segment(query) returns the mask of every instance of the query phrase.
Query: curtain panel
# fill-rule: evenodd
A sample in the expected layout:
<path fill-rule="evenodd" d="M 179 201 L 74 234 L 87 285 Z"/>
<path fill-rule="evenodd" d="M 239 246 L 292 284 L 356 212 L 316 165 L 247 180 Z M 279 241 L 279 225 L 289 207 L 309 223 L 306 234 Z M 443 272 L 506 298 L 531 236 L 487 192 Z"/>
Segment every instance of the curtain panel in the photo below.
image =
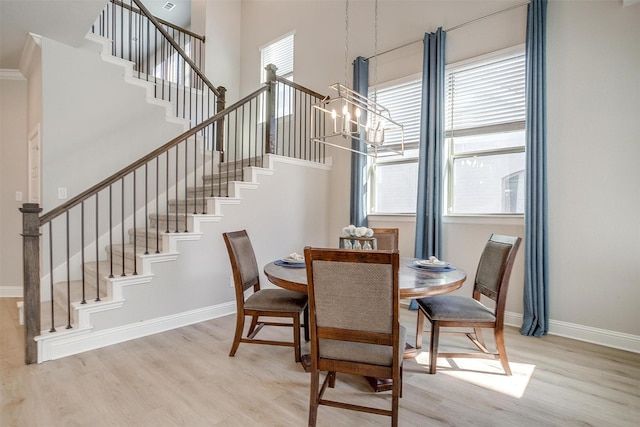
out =
<path fill-rule="evenodd" d="M 367 156 L 363 154 L 351 152 L 351 186 L 350 209 L 350 223 L 358 227 L 364 227 L 368 226 L 367 212 L 367 193 L 368 189 L 367 174 Z M 369 63 L 367 59 L 360 56 L 354 61 L 353 68 L 353 90 L 368 98 L 368 83 Z M 367 148 L 365 143 L 358 139 L 352 138 L 352 149 L 362 152 L 366 152 Z M 366 111 L 362 119 L 366 124 Z M 364 139 L 365 135 L 361 133 L 360 138 Z"/>
<path fill-rule="evenodd" d="M 525 279 L 523 325 L 520 330 L 521 334 L 539 337 L 547 334 L 549 321 L 548 302 L 548 241 L 547 208 L 546 143 L 546 18 L 547 0 L 532 0 L 528 6 L 526 45 L 526 191 L 525 216 Z"/>
<path fill-rule="evenodd" d="M 446 34 L 441 27 L 434 33 L 426 33 L 424 37 L 424 47 L 420 127 L 417 204 L 416 215 L 415 257 L 425 259 L 431 256 L 441 257 L 442 242 L 443 178 L 444 109 L 445 40 Z"/>

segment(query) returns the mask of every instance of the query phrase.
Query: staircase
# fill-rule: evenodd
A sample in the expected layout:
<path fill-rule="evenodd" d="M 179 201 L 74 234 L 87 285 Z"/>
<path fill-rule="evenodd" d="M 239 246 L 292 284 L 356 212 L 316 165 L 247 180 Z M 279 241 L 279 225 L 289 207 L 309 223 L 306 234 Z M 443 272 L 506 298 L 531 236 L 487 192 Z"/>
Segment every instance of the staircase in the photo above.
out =
<path fill-rule="evenodd" d="M 205 118 L 201 106 L 194 115 L 185 107 L 186 93 L 202 93 L 199 88 L 181 88 L 172 82 L 177 97 L 157 89 L 166 83 L 134 70 L 135 64 L 106 53 L 112 50 L 110 44 L 91 35 L 89 44 L 100 43 L 103 60 L 123 66 L 125 82 L 144 87 L 151 106 L 163 105 L 169 121 L 183 123 L 189 129 L 42 216 L 37 204 L 23 205 L 26 277 L 24 313 L 27 363 L 42 362 L 233 313 L 235 307 L 229 262 L 221 235 L 225 231 L 244 228 L 251 232 L 259 263 L 265 263 L 293 251 L 301 251 L 306 244 L 326 245 L 327 227 L 325 211 L 328 201 L 328 171 L 322 147 L 311 146 L 310 106 L 324 96 L 270 74 L 268 83 L 243 99 Z M 286 93 L 295 105 L 290 116 L 278 115 L 272 106 L 279 105 L 278 94 Z"/>

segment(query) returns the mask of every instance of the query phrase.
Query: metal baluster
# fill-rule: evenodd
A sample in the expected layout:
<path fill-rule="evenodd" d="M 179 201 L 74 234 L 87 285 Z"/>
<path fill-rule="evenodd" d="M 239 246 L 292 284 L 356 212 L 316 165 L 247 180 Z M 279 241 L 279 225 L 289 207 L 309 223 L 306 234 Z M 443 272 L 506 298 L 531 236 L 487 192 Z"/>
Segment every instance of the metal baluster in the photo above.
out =
<path fill-rule="evenodd" d="M 170 150 L 166 150 L 166 172 L 165 177 L 166 181 L 165 194 L 165 205 L 166 221 L 165 219 L 166 227 L 166 233 L 170 233 L 169 226 L 170 219 L 169 214 L 169 156 Z"/>
<path fill-rule="evenodd" d="M 159 232 L 159 218 L 160 214 L 159 207 L 159 155 L 156 159 L 156 210 L 156 253 L 159 253 L 159 241 L 160 237 Z"/>
<path fill-rule="evenodd" d="M 179 231 L 179 205 L 178 207 L 179 199 L 179 195 L 178 191 L 179 183 L 178 178 L 179 180 L 179 155 L 178 144 L 175 147 L 175 185 L 174 183 L 175 189 L 175 232 L 178 233 Z"/>
<path fill-rule="evenodd" d="M 184 228 L 185 226 L 184 232 L 188 232 L 188 226 L 187 222 L 188 218 L 188 191 L 187 187 L 188 183 L 188 140 L 183 140 L 184 148 L 184 197 L 185 207 L 184 211 L 185 221 Z M 194 208 L 195 210 L 195 205 Z"/>
<path fill-rule="evenodd" d="M 95 246 L 96 252 L 96 285 L 97 293 L 95 301 L 100 301 L 100 295 L 99 293 L 100 285 L 99 250 L 99 203 L 98 201 L 99 197 L 99 193 L 96 193 L 96 202 L 95 206 L 96 210 L 96 222 L 95 220 L 96 228 L 96 242 Z"/>
<path fill-rule="evenodd" d="M 86 304 L 85 289 L 85 250 L 84 227 L 85 222 L 84 215 L 84 200 L 81 204 L 81 263 L 82 285 L 82 299 L 81 304 Z"/>
<path fill-rule="evenodd" d="M 149 223 L 148 204 L 148 163 L 145 163 L 145 194 L 144 201 L 145 233 L 145 250 L 144 254 L 147 255 L 149 254 L 148 248 L 149 242 L 148 243 L 149 232 L 148 227 Z"/>
<path fill-rule="evenodd" d="M 133 198 L 132 203 L 133 237 L 133 275 L 137 275 L 137 241 L 136 206 L 136 175 L 137 169 L 134 169 L 133 174 Z M 124 233 L 124 222 L 123 224 L 123 235 Z M 123 251 L 124 249 L 124 240 L 123 242 Z"/>
<path fill-rule="evenodd" d="M 67 210 L 66 213 L 66 257 L 67 291 L 67 322 L 66 329 L 71 329 L 71 307 L 70 284 L 70 243 L 69 210 Z"/>
<path fill-rule="evenodd" d="M 125 269 L 126 265 L 125 252 L 125 230 L 124 232 L 125 226 L 125 197 L 124 176 L 121 180 L 121 239 L 122 261 L 122 272 L 121 277 L 126 276 Z"/>
<path fill-rule="evenodd" d="M 112 193 L 112 184 L 109 187 L 109 249 L 110 269 L 110 273 L 109 277 L 112 278 L 114 277 L 113 272 L 113 254 L 112 221 L 113 214 Z"/>
<path fill-rule="evenodd" d="M 56 332 L 55 326 L 54 311 L 54 290 L 53 259 L 53 245 L 52 238 L 53 220 L 49 222 L 49 267 L 50 271 L 49 273 L 50 279 L 51 309 L 51 327 L 49 333 Z"/>

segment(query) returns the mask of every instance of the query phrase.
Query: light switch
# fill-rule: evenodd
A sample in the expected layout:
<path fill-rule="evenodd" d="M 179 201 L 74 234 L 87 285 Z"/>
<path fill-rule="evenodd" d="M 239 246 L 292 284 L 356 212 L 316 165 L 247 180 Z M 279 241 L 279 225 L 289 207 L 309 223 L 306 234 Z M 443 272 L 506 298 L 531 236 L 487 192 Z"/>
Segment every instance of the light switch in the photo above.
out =
<path fill-rule="evenodd" d="M 67 199 L 67 188 L 61 187 L 59 187 L 58 190 L 58 199 Z"/>
<path fill-rule="evenodd" d="M 22 201 L 23 195 L 24 194 L 20 191 L 16 191 L 15 196 L 15 200 L 18 201 Z"/>

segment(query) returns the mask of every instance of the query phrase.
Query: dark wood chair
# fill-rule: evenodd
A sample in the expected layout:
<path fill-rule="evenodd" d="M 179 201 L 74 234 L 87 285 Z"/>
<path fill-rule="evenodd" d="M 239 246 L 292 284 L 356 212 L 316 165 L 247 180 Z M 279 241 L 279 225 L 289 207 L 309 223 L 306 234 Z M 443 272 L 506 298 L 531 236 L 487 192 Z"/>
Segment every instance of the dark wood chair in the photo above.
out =
<path fill-rule="evenodd" d="M 224 240 L 228 251 L 232 268 L 235 287 L 237 314 L 235 336 L 229 356 L 234 356 L 241 342 L 246 343 L 274 345 L 294 347 L 296 363 L 301 360 L 300 329 L 301 325 L 300 314 L 304 312 L 307 306 L 307 294 L 281 289 L 261 289 L 258 269 L 254 252 L 246 230 L 232 232 L 223 233 Z M 280 326 L 293 327 L 293 342 L 254 339 L 255 335 L 265 326 Z M 261 321 L 260 316 L 292 319 L 291 323 Z M 245 339 L 242 337 L 246 316 L 253 317 Z M 253 293 L 245 299 L 245 293 L 249 288 L 253 288 Z M 305 321 L 304 327 L 308 329 L 308 322 Z"/>
<path fill-rule="evenodd" d="M 466 357 L 495 359 L 500 361 L 507 375 L 511 375 L 504 340 L 504 314 L 509 281 L 516 254 L 522 238 L 492 234 L 482 253 L 474 281 L 473 297 L 453 295 L 442 295 L 426 298 L 418 299 L 418 313 L 416 339 L 416 347 L 421 349 L 424 320 L 426 317 L 431 324 L 430 349 L 430 373 L 435 375 L 438 356 L 447 358 Z M 482 352 L 460 353 L 438 353 L 440 327 L 472 327 L 474 332 L 445 332 L 449 334 L 465 334 Z M 482 334 L 482 328 L 493 328 L 497 353 L 492 353 L 486 348 Z M 482 294 L 494 302 L 494 308 L 490 309 L 480 302 Z"/>
<path fill-rule="evenodd" d="M 395 228 L 372 228 L 374 233 L 373 235 L 376 239 L 376 250 L 398 250 L 399 233 L 399 229 Z"/>
<path fill-rule="evenodd" d="M 394 427 L 398 422 L 398 406 L 402 385 L 402 363 L 406 330 L 399 324 L 399 295 L 398 280 L 399 256 L 397 251 L 358 251 L 312 248 L 306 247 L 305 251 L 309 300 L 311 343 L 311 370 L 309 426 L 315 426 L 319 404 L 351 410 L 390 416 Z M 327 387 L 335 387 L 337 372 L 381 378 L 392 379 L 391 409 L 365 406 L 327 399 L 323 397 Z M 326 370 L 327 374 L 320 388 L 320 371 Z"/>

